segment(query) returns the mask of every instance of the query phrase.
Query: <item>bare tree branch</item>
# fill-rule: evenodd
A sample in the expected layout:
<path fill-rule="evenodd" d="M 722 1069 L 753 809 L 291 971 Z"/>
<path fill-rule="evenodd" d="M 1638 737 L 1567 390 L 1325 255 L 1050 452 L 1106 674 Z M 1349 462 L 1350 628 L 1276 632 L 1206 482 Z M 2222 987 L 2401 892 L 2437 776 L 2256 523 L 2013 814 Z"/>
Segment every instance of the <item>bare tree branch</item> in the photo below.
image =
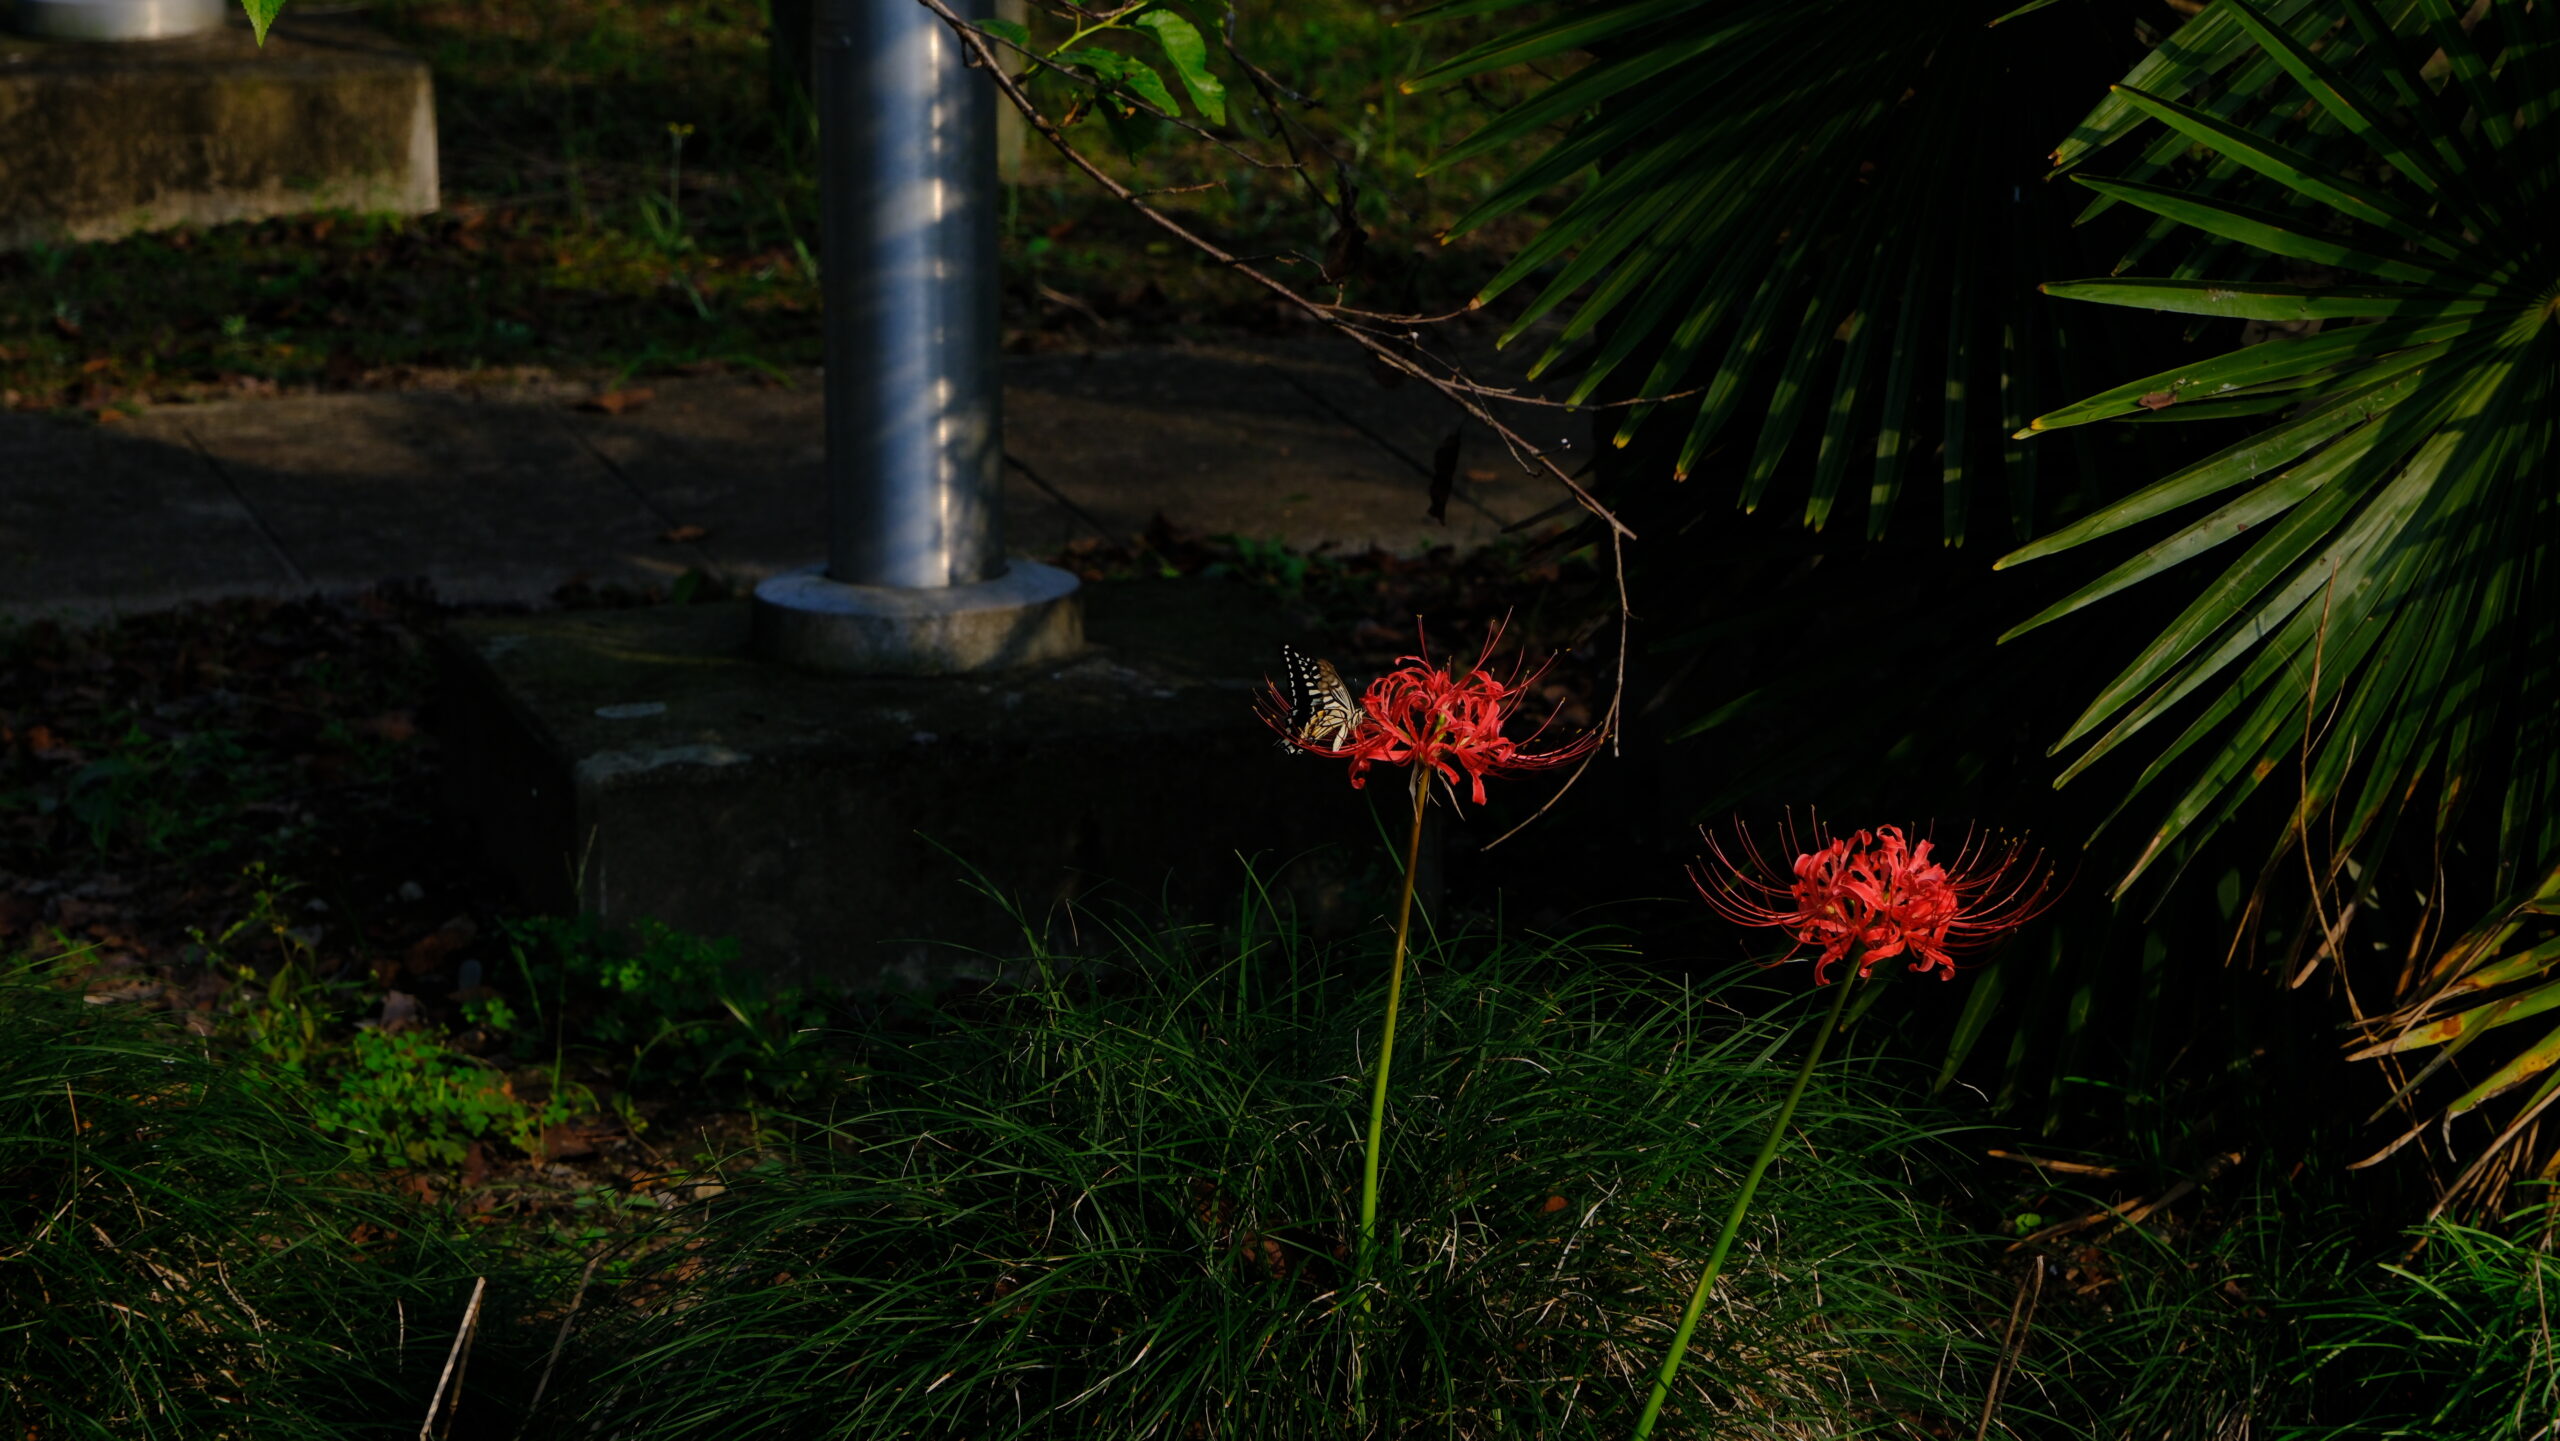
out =
<path fill-rule="evenodd" d="M 917 0 L 949 26 L 965 48 L 1027 122 L 1069 163 L 1168 235 L 1354 341 L 1391 368 L 1427 384 L 1500 437 L 1516 456 L 1528 457 L 1575 497 L 1578 504 L 1620 538 L 1634 538 L 1634 532 L 1562 467 L 1486 407 L 1468 385 L 1419 364 L 1357 322 L 1320 301 L 1304 295 L 1159 210 L 1081 152 L 1005 70 L 989 38 L 940 0 Z"/>

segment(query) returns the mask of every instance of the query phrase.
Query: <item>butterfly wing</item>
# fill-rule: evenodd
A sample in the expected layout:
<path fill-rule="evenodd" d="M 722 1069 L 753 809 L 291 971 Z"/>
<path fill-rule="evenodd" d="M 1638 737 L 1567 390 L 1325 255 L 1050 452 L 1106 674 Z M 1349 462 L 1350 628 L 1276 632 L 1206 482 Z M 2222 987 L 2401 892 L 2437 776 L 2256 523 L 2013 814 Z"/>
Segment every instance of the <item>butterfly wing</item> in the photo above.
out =
<path fill-rule="evenodd" d="M 1284 644 L 1283 655 L 1288 681 L 1287 735 L 1297 743 L 1339 750 L 1367 717 L 1333 665 Z"/>

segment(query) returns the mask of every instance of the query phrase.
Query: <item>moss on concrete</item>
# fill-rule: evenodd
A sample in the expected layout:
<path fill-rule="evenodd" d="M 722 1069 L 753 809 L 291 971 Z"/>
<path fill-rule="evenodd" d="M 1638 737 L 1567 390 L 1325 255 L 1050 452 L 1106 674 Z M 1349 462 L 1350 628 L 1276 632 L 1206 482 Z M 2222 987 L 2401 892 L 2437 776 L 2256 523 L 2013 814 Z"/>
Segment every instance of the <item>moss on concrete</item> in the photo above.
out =
<path fill-rule="evenodd" d="M 261 49 L 242 25 L 184 40 L 107 45 L 0 38 L 0 249 L 109 238 L 139 231 L 332 209 L 425 213 L 439 203 L 432 83 L 424 60 L 357 26 L 337 22 L 278 26 Z"/>

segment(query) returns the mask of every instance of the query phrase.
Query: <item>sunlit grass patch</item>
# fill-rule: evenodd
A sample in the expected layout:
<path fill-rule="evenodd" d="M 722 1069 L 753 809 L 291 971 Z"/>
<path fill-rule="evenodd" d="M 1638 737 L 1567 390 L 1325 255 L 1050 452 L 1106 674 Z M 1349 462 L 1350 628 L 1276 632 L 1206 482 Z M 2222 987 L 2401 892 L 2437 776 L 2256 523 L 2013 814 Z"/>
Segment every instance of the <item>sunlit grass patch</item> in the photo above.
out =
<path fill-rule="evenodd" d="M 1699 1260 L 1786 1080 L 1787 1024 L 1746 1020 L 1709 997 L 1645 984 L 1597 941 L 1464 935 L 1423 951 L 1409 997 L 1407 1055 L 1387 1130 L 1381 1264 L 1373 1287 L 1351 1284 L 1367 1030 L 1374 1029 L 1376 956 L 1320 957 L 1293 943 L 1127 931 L 1105 965 L 1060 971 L 872 1041 L 862 1085 L 811 1125 L 790 1169 L 717 1202 L 695 1253 L 671 1257 L 666 1304 L 596 1335 L 583 1411 L 599 1427 L 652 1436 L 1604 1436 L 1624 1434 Z M 1821 1434 L 1960 1415 L 1988 1373 L 1999 1303 L 1984 1301 L 1952 1229 L 1929 1200 L 1949 1151 L 1870 1062 L 1829 1067 L 1798 1118 L 1810 1144 L 1788 1161 L 1683 1377 L 1679 1416 L 1735 1436 Z"/>

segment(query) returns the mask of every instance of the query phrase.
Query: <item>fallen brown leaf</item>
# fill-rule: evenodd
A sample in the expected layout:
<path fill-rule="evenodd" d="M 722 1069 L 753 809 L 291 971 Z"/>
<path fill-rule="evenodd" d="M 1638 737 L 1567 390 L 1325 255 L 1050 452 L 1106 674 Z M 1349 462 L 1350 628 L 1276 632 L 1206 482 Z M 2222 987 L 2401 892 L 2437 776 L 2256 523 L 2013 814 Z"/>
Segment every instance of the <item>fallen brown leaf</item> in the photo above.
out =
<path fill-rule="evenodd" d="M 578 1158 L 595 1154 L 598 1141 L 611 1133 L 563 1125 L 545 1128 L 541 1133 L 539 1143 L 541 1154 L 547 1160 Z"/>
<path fill-rule="evenodd" d="M 581 404 L 580 409 L 617 416 L 642 407 L 654 400 L 654 391 L 646 386 L 605 392 L 592 397 Z"/>
<path fill-rule="evenodd" d="M 676 526 L 662 533 L 659 538 L 662 542 L 677 544 L 698 542 L 708 537 L 709 532 L 707 528 L 699 524 L 688 523 Z"/>
<path fill-rule="evenodd" d="M 404 965 L 410 974 L 423 975 L 437 971 L 448 956 L 473 939 L 476 934 L 476 926 L 468 915 L 457 915 L 411 945 L 404 959 Z"/>

